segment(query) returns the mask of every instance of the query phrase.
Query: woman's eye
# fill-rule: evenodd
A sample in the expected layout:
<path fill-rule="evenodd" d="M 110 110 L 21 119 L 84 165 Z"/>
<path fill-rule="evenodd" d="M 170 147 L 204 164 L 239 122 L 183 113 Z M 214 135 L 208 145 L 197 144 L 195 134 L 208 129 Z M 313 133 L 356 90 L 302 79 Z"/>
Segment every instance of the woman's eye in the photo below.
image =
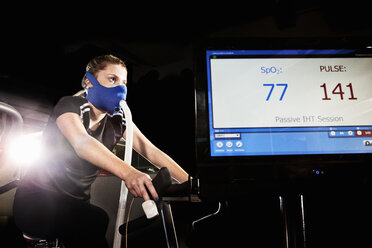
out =
<path fill-rule="evenodd" d="M 114 77 L 110 77 L 109 80 L 110 82 L 115 83 L 116 82 L 116 78 Z"/>

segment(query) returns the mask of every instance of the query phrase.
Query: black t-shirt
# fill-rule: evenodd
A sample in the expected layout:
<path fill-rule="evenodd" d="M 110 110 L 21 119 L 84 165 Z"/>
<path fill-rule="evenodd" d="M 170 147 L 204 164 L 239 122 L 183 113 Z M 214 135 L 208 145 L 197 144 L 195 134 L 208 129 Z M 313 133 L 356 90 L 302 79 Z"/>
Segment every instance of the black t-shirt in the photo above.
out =
<path fill-rule="evenodd" d="M 87 100 L 83 97 L 67 96 L 60 99 L 54 108 L 43 135 L 44 152 L 42 160 L 32 167 L 31 167 L 23 181 L 22 186 L 28 188 L 50 190 L 68 195 L 81 200 L 90 200 L 90 190 L 91 186 L 98 174 L 98 167 L 79 157 L 69 142 L 64 136 L 56 124 L 56 119 L 61 115 L 68 112 L 75 113 L 79 115 L 85 128 L 89 134 L 103 144 L 110 150 L 118 143 L 125 130 L 125 119 L 122 111 L 113 115 L 106 114 L 98 128 L 93 131 L 89 129 L 90 116 L 90 106 Z"/>

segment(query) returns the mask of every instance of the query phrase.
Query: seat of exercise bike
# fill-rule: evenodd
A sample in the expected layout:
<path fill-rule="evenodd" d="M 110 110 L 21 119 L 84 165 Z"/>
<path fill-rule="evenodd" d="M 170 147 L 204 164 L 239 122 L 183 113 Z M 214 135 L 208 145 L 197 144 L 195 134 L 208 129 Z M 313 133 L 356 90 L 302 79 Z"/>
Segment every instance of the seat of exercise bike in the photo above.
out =
<path fill-rule="evenodd" d="M 56 237 L 47 237 L 49 238 L 37 236 L 33 235 L 23 232 L 22 235 L 23 235 L 23 239 L 28 243 L 46 242 L 53 242 L 57 240 L 59 239 Z"/>
<path fill-rule="evenodd" d="M 37 242 L 42 240 L 46 240 L 43 238 L 37 237 L 29 234 L 23 233 L 23 237 L 26 242 L 30 242 L 34 243 L 32 242 Z"/>

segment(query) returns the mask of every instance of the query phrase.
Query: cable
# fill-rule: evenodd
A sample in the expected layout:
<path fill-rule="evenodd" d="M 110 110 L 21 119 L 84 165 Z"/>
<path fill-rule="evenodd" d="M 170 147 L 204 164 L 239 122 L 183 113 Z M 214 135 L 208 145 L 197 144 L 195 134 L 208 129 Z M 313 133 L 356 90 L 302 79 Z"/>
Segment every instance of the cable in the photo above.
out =
<path fill-rule="evenodd" d="M 128 237 L 128 225 L 130 217 L 131 209 L 135 198 L 133 197 L 130 204 L 127 217 L 126 223 L 125 238 L 125 246 L 126 248 L 128 247 L 127 243 Z"/>

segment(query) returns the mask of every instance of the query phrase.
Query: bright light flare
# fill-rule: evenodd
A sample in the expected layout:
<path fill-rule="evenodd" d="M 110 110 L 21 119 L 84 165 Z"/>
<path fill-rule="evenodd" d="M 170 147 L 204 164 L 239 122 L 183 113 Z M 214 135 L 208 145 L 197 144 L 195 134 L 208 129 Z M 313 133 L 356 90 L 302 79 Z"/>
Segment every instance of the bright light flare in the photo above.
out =
<path fill-rule="evenodd" d="M 10 144 L 9 150 L 9 154 L 11 161 L 21 164 L 30 164 L 35 161 L 40 157 L 41 153 L 41 132 L 37 132 L 39 133 L 34 133 L 26 135 L 22 135 L 13 140 Z"/>

